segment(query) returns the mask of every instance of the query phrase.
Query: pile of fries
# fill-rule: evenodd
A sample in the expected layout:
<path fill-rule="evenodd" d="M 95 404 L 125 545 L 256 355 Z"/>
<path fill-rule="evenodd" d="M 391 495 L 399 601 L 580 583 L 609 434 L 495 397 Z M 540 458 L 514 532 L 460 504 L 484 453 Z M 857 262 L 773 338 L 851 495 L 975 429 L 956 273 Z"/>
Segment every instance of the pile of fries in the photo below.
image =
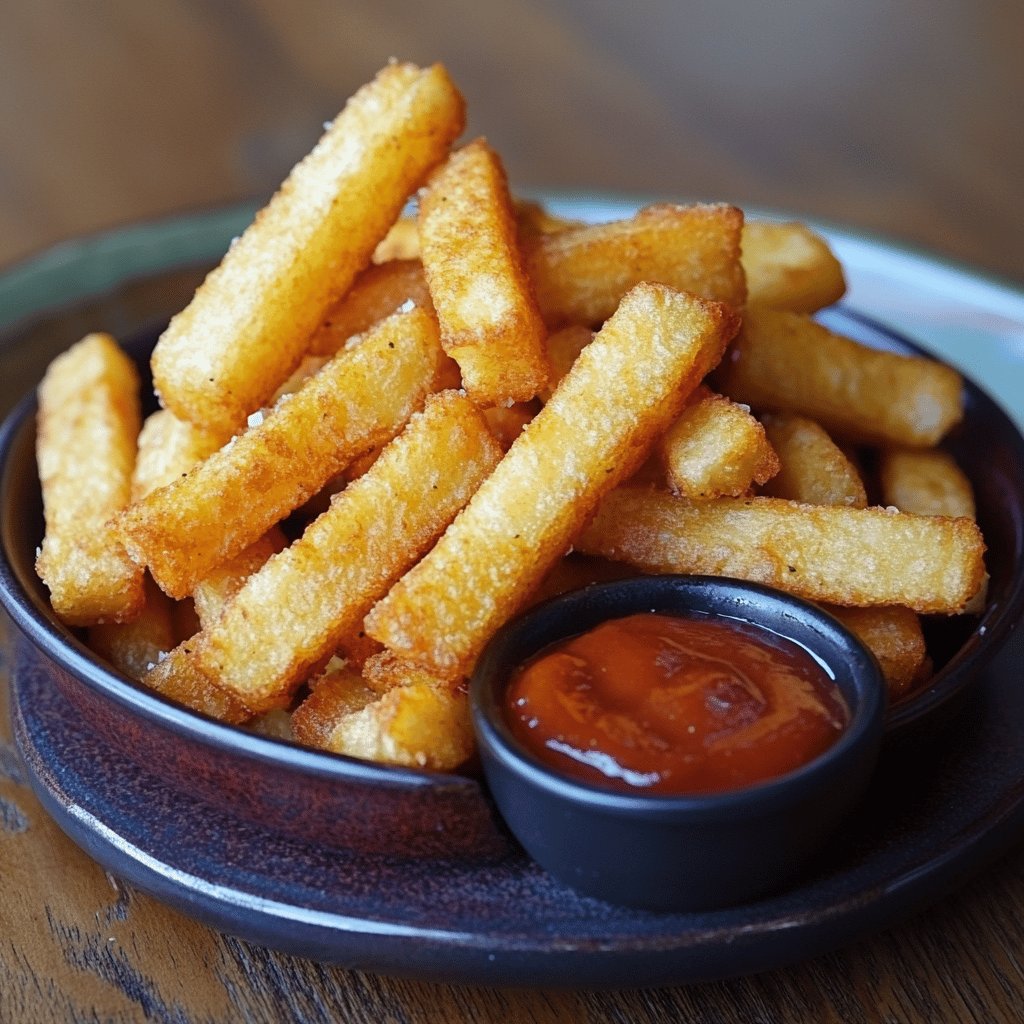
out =
<path fill-rule="evenodd" d="M 90 646 L 119 670 L 201 713 L 324 749 L 388 763 L 451 770 L 473 752 L 465 683 L 483 646 L 508 618 L 539 597 L 620 571 L 712 573 L 759 581 L 826 604 L 876 652 L 895 697 L 914 688 L 930 671 L 919 615 L 964 613 L 983 600 L 984 552 L 968 480 L 937 444 L 962 415 L 961 380 L 944 364 L 872 350 L 832 333 L 810 317 L 845 291 L 842 270 L 825 242 L 800 224 L 747 223 L 732 205 L 654 206 L 616 224 L 576 225 L 511 197 L 500 159 L 481 138 L 453 151 L 464 124 L 464 101 L 443 68 L 392 64 L 358 92 L 160 338 L 151 361 L 161 409 L 140 425 L 139 379 L 130 360 L 107 335 L 90 335 L 52 363 L 40 387 L 38 454 L 47 526 L 37 565 L 62 621 L 87 629 Z M 419 213 L 401 216 L 415 193 Z"/>

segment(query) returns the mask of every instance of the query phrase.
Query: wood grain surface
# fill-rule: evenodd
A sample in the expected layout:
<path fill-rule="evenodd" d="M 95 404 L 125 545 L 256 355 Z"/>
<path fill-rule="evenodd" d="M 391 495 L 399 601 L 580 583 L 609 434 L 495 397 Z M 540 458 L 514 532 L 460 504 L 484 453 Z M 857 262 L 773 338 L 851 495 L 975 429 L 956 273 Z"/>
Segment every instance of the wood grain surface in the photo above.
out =
<path fill-rule="evenodd" d="M 1018 126 L 1024 92 L 1024 7 L 996 2 L 890 5 L 883 0 L 687 5 L 661 0 L 626 5 L 607 0 L 526 0 L 520 3 L 301 0 L 167 0 L 152 4 L 44 0 L 4 7 L 0 44 L 0 264 L 72 235 L 178 210 L 269 193 L 348 95 L 392 54 L 421 62 L 444 60 L 470 101 L 470 132 L 485 133 L 505 158 L 514 185 L 623 190 L 759 204 L 881 232 L 1024 282 L 1024 135 Z M 911 920 L 847 949 L 782 970 L 735 981 L 659 990 L 589 993 L 456 987 L 396 980 L 321 966 L 220 935 L 117 881 L 78 850 L 45 815 L 28 787 L 9 733 L 5 666 L 0 698 L 0 1022 L 406 1021 L 997 1022 L 1024 1021 L 1024 852 L 1019 848 L 973 884 Z"/>
<path fill-rule="evenodd" d="M 933 4 L 892 4 L 884 0 L 719 1 L 713 4 L 681 4 L 671 0 L 520 0 L 516 2 L 380 0 L 174 0 L 140 4 L 129 0 L 40 0 L 4 5 L 0 49 L 0 264 L 61 238 L 170 211 L 268 193 L 315 139 L 324 120 L 391 55 L 420 62 L 444 61 L 469 100 L 469 132 L 486 134 L 506 161 L 513 184 L 692 196 L 779 208 L 881 232 L 1024 281 L 1024 134 L 1019 129 L 1020 98 L 1024 93 L 1024 6 L 994 0 L 948 0 Z"/>

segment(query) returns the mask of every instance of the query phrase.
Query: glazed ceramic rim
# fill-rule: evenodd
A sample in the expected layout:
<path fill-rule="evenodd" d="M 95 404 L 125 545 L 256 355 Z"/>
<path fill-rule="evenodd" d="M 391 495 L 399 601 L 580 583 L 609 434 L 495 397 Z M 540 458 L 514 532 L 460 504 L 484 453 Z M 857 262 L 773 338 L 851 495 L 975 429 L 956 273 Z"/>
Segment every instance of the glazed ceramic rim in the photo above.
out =
<path fill-rule="evenodd" d="M 0 270 L 0 332 L 9 333 L 49 313 L 107 294 L 117 286 L 180 268 L 214 261 L 234 235 L 248 223 L 259 204 L 251 201 L 181 212 L 83 236 L 50 247 Z M 289 741 L 262 736 L 217 721 L 177 705 L 103 664 L 72 634 L 53 622 L 21 585 L 6 555 L 8 525 L 4 523 L 0 559 L 0 599 L 16 623 L 48 656 L 88 686 L 156 722 L 229 752 L 277 762 L 325 777 L 369 781 L 392 787 L 477 784 L 467 776 L 373 764 L 333 752 L 306 749 Z M 976 628 L 929 685 L 905 703 L 895 705 L 885 728 L 887 737 L 947 702 L 972 681 L 972 669 L 988 661 L 1024 615 L 1024 573 L 1018 573 L 1008 600 L 997 608 L 989 607 L 978 625 L 987 627 L 983 638 Z M 883 247 L 892 258 L 924 261 L 947 276 L 965 275 L 972 288 L 987 299 L 1007 306 L 1024 300 L 1024 290 L 1010 281 L 916 248 L 805 216 L 802 221 L 848 243 Z M 583 216 L 588 208 L 612 218 L 666 197 L 600 191 L 524 190 L 522 195 L 545 202 L 565 216 Z M 9 469 L 8 450 L 22 421 L 35 409 L 34 395 L 26 395 L 10 413 L 0 430 L 1 489 L 6 495 Z M 887 337 L 931 356 L 894 328 L 840 304 L 839 313 Z M 1010 423 L 1018 451 L 1024 454 L 1024 439 L 1010 418 L 988 394 L 965 376 L 965 383 Z M 745 206 L 748 215 L 774 220 L 794 217 L 793 213 Z M 98 261 L 113 264 L 83 275 L 75 271 Z M 30 300 L 20 299 L 30 282 L 33 286 Z"/>
<path fill-rule="evenodd" d="M 877 749 L 884 730 L 887 691 L 879 664 L 861 640 L 828 612 L 796 596 L 768 586 L 728 577 L 691 574 L 634 575 L 620 580 L 592 584 L 552 597 L 510 621 L 498 631 L 482 652 L 470 682 L 471 709 L 478 738 L 488 754 L 529 785 L 576 806 L 609 814 L 635 816 L 647 822 L 684 819 L 690 824 L 741 814 L 760 818 L 791 802 L 790 795 L 814 778 L 831 774 L 861 746 Z M 837 682 L 850 708 L 851 719 L 839 739 L 815 758 L 777 777 L 717 793 L 670 794 L 621 791 L 563 773 L 546 764 L 515 737 L 501 712 L 501 697 L 509 682 L 508 661 L 522 664 L 553 643 L 578 635 L 588 627 L 576 628 L 577 612 L 594 604 L 598 606 L 586 620 L 610 621 L 640 612 L 706 616 L 722 620 L 745 622 L 796 644 L 829 665 L 827 653 L 762 621 L 767 606 L 770 617 L 795 623 L 793 632 L 808 631 L 823 645 L 842 652 L 841 665 L 848 667 L 849 682 Z M 547 639 L 536 648 L 531 641 L 522 653 L 515 653 L 536 623 L 560 611 L 557 624 L 544 630 Z M 717 602 L 732 604 L 736 610 L 729 614 L 711 606 Z M 750 605 L 749 615 L 740 611 L 745 603 Z M 716 592 L 710 601 L 706 591 Z"/>

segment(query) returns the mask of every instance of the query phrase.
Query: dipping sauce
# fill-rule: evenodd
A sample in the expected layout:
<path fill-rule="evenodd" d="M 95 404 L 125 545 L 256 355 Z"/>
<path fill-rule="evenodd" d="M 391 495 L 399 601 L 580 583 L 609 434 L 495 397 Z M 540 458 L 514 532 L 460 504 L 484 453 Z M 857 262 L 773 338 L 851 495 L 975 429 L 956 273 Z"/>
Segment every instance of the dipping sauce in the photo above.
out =
<path fill-rule="evenodd" d="M 517 670 L 506 693 L 505 714 L 514 736 L 545 764 L 566 775 L 624 791 L 675 795 L 717 793 L 777 777 L 814 759 L 836 741 L 850 720 L 848 705 L 828 673 L 804 648 L 765 629 L 734 619 L 702 615 L 690 617 L 645 613 L 608 621 L 586 633 L 554 645 Z"/>

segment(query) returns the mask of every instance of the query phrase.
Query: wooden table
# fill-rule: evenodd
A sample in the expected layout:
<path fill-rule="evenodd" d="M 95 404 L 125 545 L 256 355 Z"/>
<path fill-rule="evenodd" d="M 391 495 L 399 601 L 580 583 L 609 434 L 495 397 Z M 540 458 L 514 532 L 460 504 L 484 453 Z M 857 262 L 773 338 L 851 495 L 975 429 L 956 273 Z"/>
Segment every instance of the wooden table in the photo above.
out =
<path fill-rule="evenodd" d="M 269 192 L 345 98 L 392 53 L 419 61 L 444 60 L 470 100 L 471 132 L 486 134 L 505 157 L 514 185 L 597 188 L 722 199 L 795 211 L 894 236 L 1024 282 L 1024 139 L 1017 123 L 1024 84 L 1017 46 L 1024 33 L 1022 8 L 992 1 L 930 9 L 921 23 L 880 0 L 844 5 L 715 5 L 713 14 L 663 0 L 636 6 L 561 0 L 517 7 L 464 3 L 275 3 L 269 0 L 141 5 L 122 0 L 90 5 L 46 0 L 5 11 L 0 56 L 0 262 L 79 233 L 167 212 Z M 0 706 L 0 1021 L 428 1020 L 1011 1021 L 1024 1020 L 1024 850 L 1018 848 L 966 889 L 912 920 L 848 949 L 753 978 L 667 990 L 584 993 L 449 987 L 348 972 L 261 950 L 192 922 L 104 873 L 58 831 L 28 789 Z"/>

